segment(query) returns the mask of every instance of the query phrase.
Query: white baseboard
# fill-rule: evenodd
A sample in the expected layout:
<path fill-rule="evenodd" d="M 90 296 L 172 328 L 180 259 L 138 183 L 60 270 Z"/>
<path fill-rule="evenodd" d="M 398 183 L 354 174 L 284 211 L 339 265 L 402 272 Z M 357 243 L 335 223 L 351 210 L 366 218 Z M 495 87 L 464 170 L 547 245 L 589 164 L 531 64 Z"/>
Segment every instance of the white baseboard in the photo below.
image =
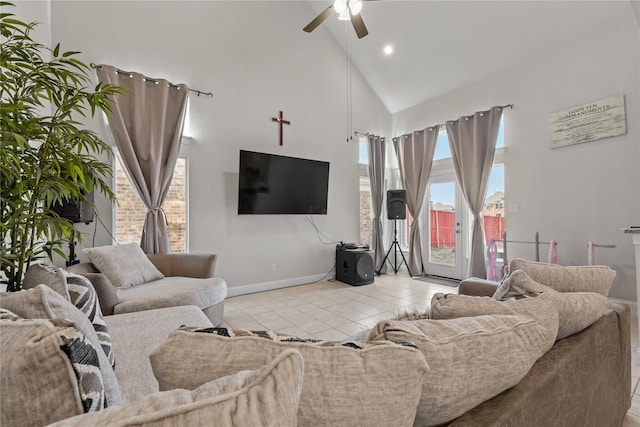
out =
<path fill-rule="evenodd" d="M 307 284 L 322 280 L 328 280 L 334 277 L 329 277 L 325 274 L 318 274 L 316 275 L 306 276 L 267 282 L 246 285 L 227 287 L 227 297 L 231 297 L 248 294 L 272 290 L 289 287 Z"/>

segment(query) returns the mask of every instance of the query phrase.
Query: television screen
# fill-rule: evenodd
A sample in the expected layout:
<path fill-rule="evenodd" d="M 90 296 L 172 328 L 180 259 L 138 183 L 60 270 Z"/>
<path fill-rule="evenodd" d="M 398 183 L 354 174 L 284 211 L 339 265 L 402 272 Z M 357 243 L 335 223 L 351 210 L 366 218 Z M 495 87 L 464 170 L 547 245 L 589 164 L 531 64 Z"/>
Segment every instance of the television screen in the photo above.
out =
<path fill-rule="evenodd" d="M 327 214 L 328 183 L 329 177 L 329 163 L 327 162 L 240 150 L 238 214 Z"/>

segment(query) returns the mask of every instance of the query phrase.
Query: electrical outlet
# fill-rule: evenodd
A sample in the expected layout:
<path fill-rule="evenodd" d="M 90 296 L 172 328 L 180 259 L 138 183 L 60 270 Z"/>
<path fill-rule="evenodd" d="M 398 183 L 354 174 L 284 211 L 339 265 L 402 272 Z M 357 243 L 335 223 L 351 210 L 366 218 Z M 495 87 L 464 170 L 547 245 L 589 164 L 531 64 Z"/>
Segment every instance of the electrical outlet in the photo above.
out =
<path fill-rule="evenodd" d="M 512 213 L 517 213 L 519 210 L 519 205 L 517 204 L 509 204 L 509 212 Z"/>
<path fill-rule="evenodd" d="M 275 272 L 276 270 L 276 264 L 271 264 L 271 268 L 270 266 L 271 272 Z"/>

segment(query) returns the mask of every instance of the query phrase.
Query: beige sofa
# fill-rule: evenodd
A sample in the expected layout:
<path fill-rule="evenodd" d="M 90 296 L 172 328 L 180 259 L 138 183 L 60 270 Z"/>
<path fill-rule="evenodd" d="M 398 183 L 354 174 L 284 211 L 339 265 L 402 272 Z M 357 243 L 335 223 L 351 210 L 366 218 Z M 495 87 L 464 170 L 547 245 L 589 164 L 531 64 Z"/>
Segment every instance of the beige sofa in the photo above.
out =
<path fill-rule="evenodd" d="M 610 307 L 601 318 L 582 331 L 557 341 L 531 368 L 519 383 L 468 411 L 449 423 L 450 426 L 591 426 L 596 427 L 621 426 L 631 402 L 631 384 L 630 311 L 627 305 L 611 303 Z M 115 373 L 123 403 L 141 402 L 160 389 L 152 369 L 149 356 L 161 346 L 168 344 L 167 335 L 182 325 L 208 328 L 213 325 L 197 306 L 179 306 L 106 316 L 105 321 L 108 326 L 115 351 Z M 173 346 L 186 353 L 176 361 L 178 372 L 187 377 L 204 372 L 207 364 L 216 365 L 229 362 L 235 355 L 226 356 L 206 353 L 204 358 L 190 360 L 189 355 L 199 353 L 196 347 Z M 460 287 L 461 293 L 480 296 L 492 293 L 489 284 L 469 282 Z M 374 372 L 384 374 L 387 370 L 392 378 L 399 378 L 397 369 L 406 367 L 387 362 L 388 369 L 380 369 L 378 364 Z M 397 410 L 401 400 L 396 399 L 391 403 L 390 397 L 383 393 L 379 405 Z M 353 390 L 353 383 L 331 383 L 335 389 Z M 345 404 L 354 411 L 359 408 L 358 395 Z M 319 418 L 317 422 L 300 425 L 336 425 Z M 3 371 L 2 380 L 21 373 Z M 499 359 L 485 361 L 496 366 L 504 362 Z M 330 408 L 324 408 L 316 412 L 320 418 Z M 2 369 L 6 366 L 8 356 L 3 352 Z M 419 363 L 415 363 L 415 377 L 420 375 Z M 308 344 L 294 342 L 289 345 L 294 347 Z M 304 378 L 314 378 L 309 371 Z M 111 413 L 119 410 L 117 406 L 110 409 Z M 287 342 L 279 342 L 280 346 L 287 347 Z M 305 363 L 305 369 L 312 369 L 310 364 Z M 254 341 L 265 339 L 257 336 Z M 406 386 L 407 396 L 411 387 Z"/>
<path fill-rule="evenodd" d="M 612 303 L 604 316 L 583 331 L 556 342 L 554 346 L 536 362 L 524 379 L 514 387 L 472 409 L 449 425 L 454 427 L 501 426 L 535 427 L 544 426 L 567 426 L 594 427 L 621 426 L 631 403 L 630 309 L 626 304 Z M 458 290 L 462 294 L 477 296 L 492 296 L 496 288 L 495 283 L 477 279 L 464 281 Z"/>
<path fill-rule="evenodd" d="M 97 268 L 90 262 L 76 264 L 66 269 L 89 278 L 97 292 L 103 314 L 107 316 L 114 314 L 121 314 L 168 307 L 191 305 L 198 306 L 214 325 L 221 325 L 223 321 L 224 300 L 227 294 L 226 282 L 221 278 L 214 276 L 217 255 L 212 254 L 148 254 L 147 256 L 153 264 L 165 277 L 161 279 L 148 282 L 123 289 L 116 289 L 105 275 L 99 272 Z"/>

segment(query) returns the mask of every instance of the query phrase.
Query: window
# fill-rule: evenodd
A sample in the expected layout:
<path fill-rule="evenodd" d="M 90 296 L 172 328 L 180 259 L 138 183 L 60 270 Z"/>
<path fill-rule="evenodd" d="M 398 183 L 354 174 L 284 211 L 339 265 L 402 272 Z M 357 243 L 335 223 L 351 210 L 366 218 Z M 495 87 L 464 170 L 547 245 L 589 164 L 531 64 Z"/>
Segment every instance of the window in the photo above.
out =
<path fill-rule="evenodd" d="M 485 207 L 482 211 L 486 244 L 489 245 L 492 239 L 501 240 L 504 229 L 504 165 L 500 164 L 494 164 L 490 175 L 487 192 L 485 200 Z M 503 252 L 502 247 L 502 242 L 497 242 L 499 255 Z"/>
<path fill-rule="evenodd" d="M 491 239 L 500 240 L 504 231 L 504 216 L 505 212 L 504 205 L 504 166 L 503 162 L 504 142 L 504 120 L 501 119 L 496 144 L 496 154 L 489 181 L 483 210 L 485 237 L 488 245 Z M 431 177 L 447 175 L 455 178 L 455 172 L 446 127 L 442 126 L 436 142 Z M 454 211 L 454 188 L 451 183 L 447 186 L 439 184 L 430 190 L 438 192 L 431 197 L 436 197 L 441 203 L 437 206 L 432 206 L 429 200 L 425 199 L 422 212 L 430 218 L 434 215 L 434 211 Z M 407 219 L 404 231 L 399 237 L 403 248 L 408 249 L 410 227 L 413 219 L 407 212 Z M 501 242 L 497 242 L 498 258 L 501 261 L 503 251 Z M 426 216 L 422 216 L 425 221 Z"/>
<path fill-rule="evenodd" d="M 359 208 L 359 215 L 360 231 L 359 239 L 361 243 L 372 244 L 372 211 L 371 198 L 370 181 L 368 175 L 368 154 L 367 141 L 366 137 L 360 136 L 358 141 L 359 147 L 359 169 L 360 173 L 359 184 L 360 203 Z"/>
<path fill-rule="evenodd" d="M 128 242 L 140 242 L 142 230 L 147 209 L 132 186 L 119 160 L 116 160 L 114 169 L 115 173 L 115 188 L 117 203 L 114 210 L 115 216 L 115 240 L 121 243 Z M 171 184 L 163 206 L 168 222 L 168 231 L 171 248 L 173 252 L 187 252 L 187 231 L 186 227 L 187 207 L 187 162 L 185 158 L 181 157 L 177 159 Z"/>

